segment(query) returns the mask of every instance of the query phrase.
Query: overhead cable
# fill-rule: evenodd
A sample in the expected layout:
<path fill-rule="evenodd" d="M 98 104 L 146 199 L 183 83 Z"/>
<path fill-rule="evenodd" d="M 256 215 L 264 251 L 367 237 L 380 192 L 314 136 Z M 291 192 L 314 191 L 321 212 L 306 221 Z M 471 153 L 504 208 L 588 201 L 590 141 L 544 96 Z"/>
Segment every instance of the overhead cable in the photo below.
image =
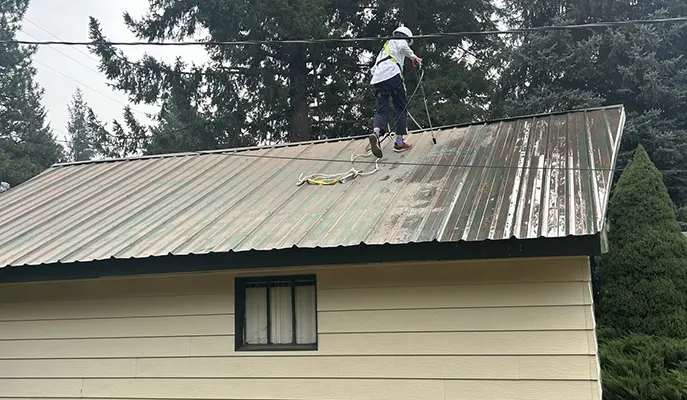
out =
<path fill-rule="evenodd" d="M 0 44 L 20 44 L 41 46 L 46 45 L 91 46 L 103 45 L 122 46 L 233 46 L 256 45 L 286 44 L 346 43 L 391 40 L 405 40 L 399 37 L 388 36 L 384 37 L 347 37 L 312 39 L 253 40 L 221 41 L 190 41 L 168 42 L 125 42 L 103 41 L 36 41 L 14 40 L 0 40 Z M 614 21 L 580 24 L 544 26 L 525 28 L 517 28 L 501 30 L 448 32 L 419 35 L 414 35 L 412 39 L 432 39 L 450 37 L 483 36 L 518 34 L 531 32 L 582 29 L 607 28 L 636 25 L 649 25 L 669 23 L 687 22 L 687 17 L 638 20 Z"/>
<path fill-rule="evenodd" d="M 29 19 L 25 17 L 24 16 L 24 21 L 25 21 L 29 23 L 48 34 L 49 35 L 60 41 L 64 40 L 63 39 L 55 35 L 41 26 L 33 22 Z M 76 48 L 74 50 L 84 55 L 99 64 L 99 60 L 96 59 L 87 53 L 83 51 Z"/>
<path fill-rule="evenodd" d="M 129 106 L 131 110 L 137 112 L 146 116 L 146 112 L 132 107 L 121 101 L 116 99 L 115 98 L 104 93 L 78 80 L 67 74 L 52 67 L 37 60 L 31 60 L 34 62 L 61 75 L 66 78 L 71 80 L 80 85 L 113 101 L 118 103 L 124 106 Z"/>
<path fill-rule="evenodd" d="M 102 75 L 102 73 L 92 68 L 76 59 L 65 53 L 57 49 L 53 48 L 50 48 L 53 50 L 61 54 L 75 62 L 81 65 L 87 69 L 100 75 Z M 20 29 L 20 32 L 24 33 L 26 35 L 35 39 L 36 40 L 40 40 L 36 38 L 36 37 L 25 31 Z"/>

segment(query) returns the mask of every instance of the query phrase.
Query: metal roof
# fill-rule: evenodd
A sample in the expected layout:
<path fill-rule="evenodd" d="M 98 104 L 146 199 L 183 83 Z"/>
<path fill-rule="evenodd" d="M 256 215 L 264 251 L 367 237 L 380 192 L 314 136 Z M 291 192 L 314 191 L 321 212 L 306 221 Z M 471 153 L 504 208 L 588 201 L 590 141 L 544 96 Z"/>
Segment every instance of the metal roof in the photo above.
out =
<path fill-rule="evenodd" d="M 411 134 L 408 140 L 416 147 L 401 155 L 390 150 L 391 140 L 384 142 L 385 154 L 376 173 L 332 186 L 295 185 L 301 174 L 343 172 L 350 168 L 351 154 L 364 152 L 368 143 L 362 137 L 279 146 L 56 165 L 0 197 L 0 267 L 109 259 L 287 248 L 333 247 L 366 244 L 397 244 L 432 241 L 477 241 L 485 239 L 553 237 L 595 234 L 602 228 L 616 155 L 624 123 L 623 106 L 608 107 L 435 129 L 436 145 L 429 132 Z M 360 169 L 370 170 L 372 164 L 355 164 Z"/>

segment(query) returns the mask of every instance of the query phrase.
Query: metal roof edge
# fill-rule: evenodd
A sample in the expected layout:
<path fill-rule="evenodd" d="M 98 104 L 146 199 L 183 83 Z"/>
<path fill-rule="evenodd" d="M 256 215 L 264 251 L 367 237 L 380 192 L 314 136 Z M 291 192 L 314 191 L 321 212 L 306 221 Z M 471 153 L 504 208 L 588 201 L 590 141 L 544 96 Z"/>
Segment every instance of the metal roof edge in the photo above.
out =
<path fill-rule="evenodd" d="M 278 268 L 285 268 L 399 262 L 433 262 L 438 261 L 544 257 L 599 256 L 602 250 L 600 233 L 590 235 L 570 236 L 551 238 L 544 237 L 525 239 L 516 238 L 493 240 L 446 242 L 435 241 L 415 243 L 371 245 L 362 243 L 358 245 L 348 246 L 304 248 L 295 247 L 270 250 L 255 250 L 236 252 L 156 256 L 122 259 L 110 258 L 97 261 L 16 266 L 0 268 L 0 284 L 11 283 L 51 281 L 62 281 L 121 276 L 131 276 L 174 273 L 195 273 L 215 271 Z"/>
<path fill-rule="evenodd" d="M 433 130 L 458 128 L 477 125 L 492 124 L 513 121 L 551 116 L 570 114 L 574 113 L 596 111 L 617 109 L 620 108 L 624 117 L 625 114 L 624 109 L 624 104 L 614 104 L 612 105 L 602 106 L 565 110 L 530 114 L 484 120 L 475 121 L 475 122 L 446 125 L 433 127 L 433 129 L 427 128 L 411 131 L 408 132 L 411 134 L 418 133 L 422 133 Z"/>
<path fill-rule="evenodd" d="M 612 183 L 615 179 L 618 156 L 620 151 L 621 143 L 627 116 L 624 107 L 620 106 L 622 108 L 616 134 L 618 135 L 614 146 L 611 160 L 612 170 L 609 178 Z M 611 193 L 613 189 L 612 185 L 605 194 L 605 198 L 603 200 L 605 215 L 601 222 L 600 230 L 606 234 L 608 229 L 608 221 L 607 212 L 609 203 L 611 199 Z"/>
<path fill-rule="evenodd" d="M 368 134 L 361 135 L 297 142 L 281 143 L 269 145 L 196 151 L 192 152 L 168 153 L 108 159 L 58 163 L 52 165 L 48 168 L 66 167 L 69 166 L 89 164 L 96 164 L 129 161 L 193 156 L 231 153 L 290 147 L 345 141 L 360 140 L 366 138 Z M 440 130 L 459 128 L 478 125 L 482 125 L 526 119 L 575 113 L 588 111 L 609 110 L 617 108 L 623 109 L 624 116 L 624 104 L 617 104 L 615 105 L 601 106 L 557 111 L 547 112 L 486 120 L 482 120 L 434 127 L 414 130 L 410 130 L 408 134 L 417 134 Z"/>

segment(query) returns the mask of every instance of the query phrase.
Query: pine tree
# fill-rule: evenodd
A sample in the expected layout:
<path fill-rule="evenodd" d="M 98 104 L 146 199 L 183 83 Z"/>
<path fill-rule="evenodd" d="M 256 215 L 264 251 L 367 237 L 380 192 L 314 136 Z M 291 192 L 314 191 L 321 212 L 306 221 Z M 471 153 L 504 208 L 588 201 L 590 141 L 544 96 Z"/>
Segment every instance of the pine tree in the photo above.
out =
<path fill-rule="evenodd" d="M 674 209 L 661 175 L 641 145 L 636 150 L 632 159 L 622 173 L 613 193 L 608 209 L 608 231 L 609 252 L 602 257 L 602 270 L 604 282 L 603 296 L 598 311 L 600 328 L 618 333 L 628 332 L 687 339 L 687 241 L 680 231 Z"/>
<path fill-rule="evenodd" d="M 82 161 L 91 159 L 95 156 L 94 139 L 88 123 L 89 112 L 89 108 L 83 99 L 83 93 L 78 87 L 72 98 L 72 103 L 68 105 L 69 119 L 67 126 L 67 130 L 70 136 L 69 145 L 69 158 L 73 161 Z"/>
<path fill-rule="evenodd" d="M 112 122 L 112 128 L 108 129 L 105 123 L 99 120 L 91 108 L 88 108 L 86 123 L 89 134 L 92 139 L 93 146 L 99 157 L 110 158 L 121 158 L 139 155 L 145 153 L 145 149 L 151 139 L 148 133 L 150 128 L 140 124 L 134 116 L 130 106 L 126 106 L 123 113 L 124 125 L 114 118 Z"/>
<path fill-rule="evenodd" d="M 43 91 L 34 80 L 36 72 L 30 60 L 37 49 L 12 43 L 2 43 L 0 47 L 0 180 L 5 181 L 15 186 L 38 174 L 51 165 L 61 160 L 63 156 L 63 148 L 56 142 L 51 130 L 45 121 L 46 113 L 41 103 Z M 16 40 L 15 36 L 28 5 L 28 0 L 0 1 L 0 40 Z"/>
<path fill-rule="evenodd" d="M 83 98 L 81 90 L 77 89 L 68 108 L 70 119 L 66 125 L 70 136 L 69 151 L 69 158 L 73 161 L 79 161 L 100 158 L 120 158 L 140 154 L 142 145 L 148 143 L 149 138 L 146 134 L 147 128 L 138 124 L 131 111 L 130 107 L 125 107 L 123 115 L 127 131 L 117 119 L 112 121 L 112 130 L 107 129 L 106 124 L 99 120 L 92 108 L 87 105 Z"/>
<path fill-rule="evenodd" d="M 158 125 L 152 128 L 150 139 L 147 145 L 147 152 L 154 154 L 164 153 L 168 153 L 178 149 L 199 149 L 213 147 L 213 142 L 219 138 L 218 132 L 213 130 L 213 124 L 208 123 L 193 110 L 177 101 L 171 101 L 164 104 L 158 116 Z M 241 144 L 239 143 L 230 144 L 225 142 L 230 148 Z M 231 140 L 231 135 L 225 139 Z"/>
<path fill-rule="evenodd" d="M 199 144 L 202 148 L 179 148 L 170 150 L 197 150 L 264 142 L 299 141 L 317 138 L 356 135 L 369 130 L 374 112 L 374 99 L 369 82 L 369 57 L 378 54 L 382 41 L 369 43 L 256 45 L 252 46 L 206 46 L 210 60 L 205 66 L 188 65 L 179 60 L 169 65 L 146 55 L 140 62 L 132 62 L 114 47 L 103 44 L 94 47 L 94 51 L 101 59 L 101 70 L 136 102 L 154 103 L 160 100 L 179 121 L 188 120 L 194 128 L 176 130 L 172 142 L 182 146 Z M 217 41 L 298 39 L 337 36 L 387 36 L 401 22 L 419 33 L 426 32 L 493 29 L 493 8 L 489 0 L 430 0 L 421 4 L 410 0 L 382 0 L 372 3 L 355 1 L 313 0 L 283 1 L 261 0 L 248 3 L 234 0 L 187 1 L 173 2 L 151 1 L 149 13 L 138 21 L 125 14 L 125 23 L 140 38 L 153 41 L 191 38 L 199 31 L 209 32 L 205 40 Z M 461 46 L 471 45 L 471 51 L 485 59 L 495 44 L 493 39 L 471 38 L 464 45 L 452 40 L 415 41 L 414 49 L 427 60 L 425 81 L 434 124 L 460 122 L 477 118 L 485 114 L 487 95 L 491 90 L 486 68 L 478 61 L 476 65 L 455 61 Z M 90 19 L 90 39 L 100 42 L 108 41 L 97 20 Z M 411 91 L 417 81 L 417 73 L 406 66 L 408 87 Z M 424 106 L 417 98 L 411 109 L 416 116 Z M 199 139 L 183 136 L 201 135 Z"/>

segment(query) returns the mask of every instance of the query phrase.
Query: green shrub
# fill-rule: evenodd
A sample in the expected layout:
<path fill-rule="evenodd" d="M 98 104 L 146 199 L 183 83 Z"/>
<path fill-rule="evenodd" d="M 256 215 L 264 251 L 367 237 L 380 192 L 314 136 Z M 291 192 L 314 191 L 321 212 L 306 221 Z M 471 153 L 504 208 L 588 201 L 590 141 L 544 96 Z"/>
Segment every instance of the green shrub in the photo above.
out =
<path fill-rule="evenodd" d="M 687 400 L 687 340 L 635 334 L 619 338 L 604 338 L 603 334 L 599 336 L 602 374 L 603 400 Z"/>
<path fill-rule="evenodd" d="M 631 161 L 622 173 L 612 195 L 608 210 L 608 232 L 609 252 L 602 257 L 601 269 L 603 278 L 603 289 L 598 310 L 599 326 L 606 329 L 678 338 L 687 338 L 687 241 L 679 229 L 674 208 L 661 175 L 649 158 L 643 147 L 639 146 Z"/>

